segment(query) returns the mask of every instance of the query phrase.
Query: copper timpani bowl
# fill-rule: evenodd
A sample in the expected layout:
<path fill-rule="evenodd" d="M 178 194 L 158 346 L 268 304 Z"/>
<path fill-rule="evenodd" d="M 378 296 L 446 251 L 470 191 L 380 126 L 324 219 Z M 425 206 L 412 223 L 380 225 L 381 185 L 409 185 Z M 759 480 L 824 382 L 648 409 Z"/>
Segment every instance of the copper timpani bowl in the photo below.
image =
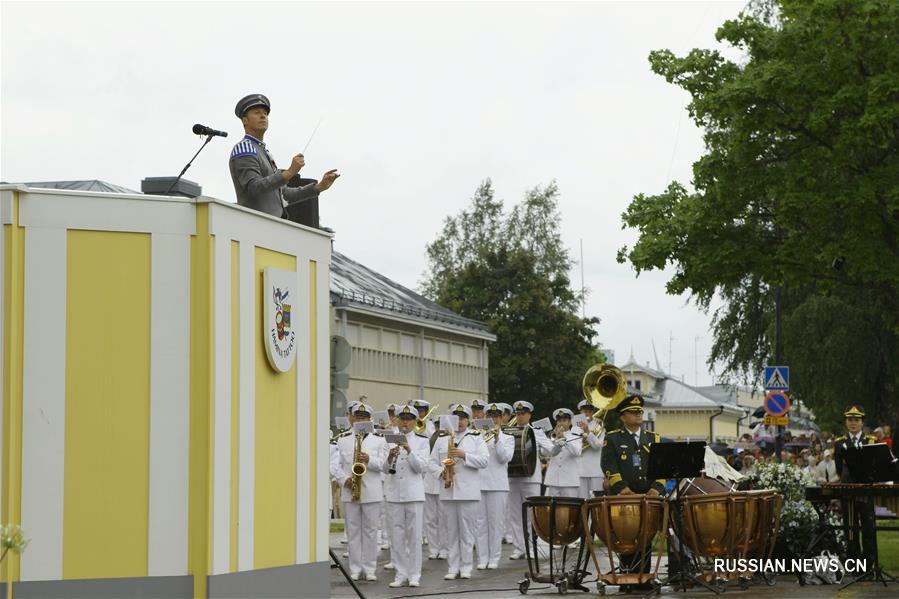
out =
<path fill-rule="evenodd" d="M 681 498 L 684 518 L 684 542 L 691 551 L 701 556 L 713 558 L 731 555 L 734 543 L 735 521 L 737 517 L 737 494 L 726 492 L 701 495 L 690 495 Z M 740 501 L 740 520 L 745 521 L 746 498 Z"/>
<path fill-rule="evenodd" d="M 534 496 L 526 498 L 531 514 L 533 526 L 539 538 L 548 543 L 555 545 L 567 545 L 581 538 L 583 530 L 580 514 L 584 499 L 580 498 Z"/>
<path fill-rule="evenodd" d="M 614 552 L 620 554 L 632 554 L 642 547 L 650 546 L 656 534 L 661 530 L 663 522 L 664 500 L 661 496 L 631 495 L 618 495 L 601 497 L 588 499 L 585 504 L 589 513 L 592 531 Z"/>

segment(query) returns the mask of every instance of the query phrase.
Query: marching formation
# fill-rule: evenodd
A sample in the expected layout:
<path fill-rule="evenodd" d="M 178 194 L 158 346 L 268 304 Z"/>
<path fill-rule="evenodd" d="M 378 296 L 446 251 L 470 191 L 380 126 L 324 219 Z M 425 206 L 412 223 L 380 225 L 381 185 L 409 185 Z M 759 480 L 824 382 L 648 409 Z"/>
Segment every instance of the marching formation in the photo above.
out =
<path fill-rule="evenodd" d="M 586 399 L 579 404 L 579 415 L 564 407 L 554 411 L 551 418 L 531 423 L 534 407 L 530 402 L 453 404 L 445 415 L 431 418 L 438 407 L 418 398 L 405 405 L 389 405 L 384 420 L 363 399 L 348 405 L 347 429 L 331 441 L 330 478 L 339 485 L 344 518 L 350 578 L 377 582 L 377 558 L 380 547 L 389 546 L 390 562 L 383 567 L 395 573 L 389 587 L 421 586 L 422 558 L 447 560 L 446 579 L 471 578 L 474 570 L 498 569 L 504 540 L 515 547 L 509 559 L 524 559 L 525 541 L 520 508 L 527 497 L 540 495 L 587 498 L 603 488 L 602 449 L 606 432 L 591 420 L 597 409 Z"/>

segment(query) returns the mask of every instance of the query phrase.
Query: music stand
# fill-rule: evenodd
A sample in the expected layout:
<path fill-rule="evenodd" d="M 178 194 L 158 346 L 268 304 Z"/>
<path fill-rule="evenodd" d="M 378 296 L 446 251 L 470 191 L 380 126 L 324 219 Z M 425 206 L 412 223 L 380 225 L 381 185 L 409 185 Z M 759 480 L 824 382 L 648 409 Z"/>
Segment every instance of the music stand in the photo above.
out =
<path fill-rule="evenodd" d="M 858 484 L 871 485 L 895 480 L 896 474 L 896 463 L 888 446 L 882 443 L 864 445 L 860 448 L 848 447 L 843 454 L 843 458 L 852 482 Z M 879 550 L 877 540 L 876 518 L 872 501 L 871 526 L 874 533 L 873 537 L 874 563 L 873 568 L 842 586 L 841 589 L 863 580 L 872 579 L 886 586 L 888 582 L 899 582 L 895 577 L 883 571 L 879 561 Z M 856 528 L 855 506 L 856 498 L 852 497 L 848 503 L 849 521 L 851 528 Z"/>
<path fill-rule="evenodd" d="M 311 227 L 320 228 L 319 215 L 319 199 L 317 196 L 303 201 L 289 204 L 286 208 L 286 212 L 287 220 Z M 287 187 L 295 188 L 318 183 L 317 179 L 303 178 L 298 175 L 288 181 Z"/>
<path fill-rule="evenodd" d="M 704 440 L 692 442 L 664 442 L 651 444 L 647 474 L 647 480 L 675 479 L 675 485 L 669 500 L 677 525 L 677 530 L 682 534 L 684 530 L 683 513 L 679 498 L 680 479 L 700 476 L 704 467 L 705 448 L 707 444 Z M 669 558 L 669 577 L 666 583 L 673 588 L 679 585 L 682 591 L 687 591 L 687 582 L 694 582 L 719 595 L 719 590 L 709 585 L 694 573 L 687 574 L 688 561 L 682 537 L 677 539 L 678 548 L 677 552 L 680 570 L 673 576 L 670 575 L 671 566 Z"/>
<path fill-rule="evenodd" d="M 844 454 L 844 460 L 849 469 L 851 479 L 853 483 L 868 484 L 879 483 L 896 480 L 896 467 L 891 453 L 888 446 L 882 443 L 863 445 L 860 450 L 853 447 L 847 448 Z"/>

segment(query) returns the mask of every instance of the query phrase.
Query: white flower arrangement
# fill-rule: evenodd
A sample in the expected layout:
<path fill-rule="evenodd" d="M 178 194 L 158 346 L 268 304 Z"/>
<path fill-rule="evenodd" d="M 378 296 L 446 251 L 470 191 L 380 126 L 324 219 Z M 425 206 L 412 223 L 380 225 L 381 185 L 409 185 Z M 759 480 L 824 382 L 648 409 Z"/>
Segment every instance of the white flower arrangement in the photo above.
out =
<path fill-rule="evenodd" d="M 779 537 L 794 556 L 801 556 L 809 542 L 818 519 L 818 515 L 811 503 L 805 500 L 805 486 L 815 485 L 815 477 L 809 472 L 804 472 L 796 465 L 784 463 L 767 463 L 758 465 L 755 470 L 756 488 L 777 490 L 783 497 L 783 508 L 781 514 Z"/>

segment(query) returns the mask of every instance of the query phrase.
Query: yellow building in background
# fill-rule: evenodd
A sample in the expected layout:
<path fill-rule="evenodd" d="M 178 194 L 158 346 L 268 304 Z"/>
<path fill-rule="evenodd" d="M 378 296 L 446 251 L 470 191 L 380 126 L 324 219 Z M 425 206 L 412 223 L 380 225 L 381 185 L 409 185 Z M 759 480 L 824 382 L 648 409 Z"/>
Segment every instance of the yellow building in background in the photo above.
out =
<path fill-rule="evenodd" d="M 2 563 L 2 584 L 12 584 L 13 596 L 318 597 L 328 596 L 328 539 L 329 301 L 330 235 L 212 198 L 186 199 L 137 194 L 69 191 L 0 184 L 0 297 L 2 301 L 2 418 L 0 436 L 2 451 L 2 522 L 21 524 L 31 542 L 21 557 L 10 553 Z M 296 355 L 286 373 L 271 367 L 265 345 L 275 332 L 263 325 L 273 291 L 262 287 L 266 269 L 285 272 L 295 291 L 280 307 L 278 331 L 294 342 Z"/>
<path fill-rule="evenodd" d="M 723 385 L 704 387 L 690 386 L 669 376 L 660 370 L 638 364 L 632 357 L 620 368 L 626 377 L 630 390 L 642 393 L 645 398 L 646 418 L 649 422 L 648 426 L 663 437 L 676 440 L 691 440 L 724 441 L 736 439 L 742 432 L 740 425 L 748 422 L 749 409 L 739 404 L 736 388 Z"/>

